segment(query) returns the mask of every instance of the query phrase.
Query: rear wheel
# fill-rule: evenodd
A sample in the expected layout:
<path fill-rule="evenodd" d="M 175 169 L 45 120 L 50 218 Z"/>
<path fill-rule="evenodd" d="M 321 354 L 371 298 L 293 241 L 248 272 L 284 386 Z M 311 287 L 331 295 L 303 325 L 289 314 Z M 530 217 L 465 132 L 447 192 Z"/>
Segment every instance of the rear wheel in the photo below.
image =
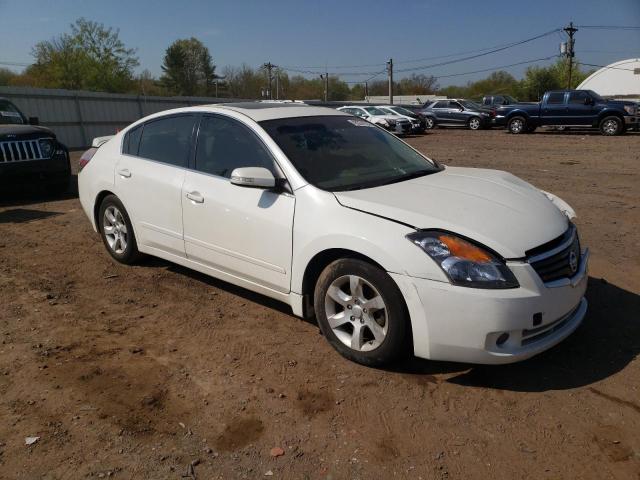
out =
<path fill-rule="evenodd" d="M 600 123 L 599 128 L 601 133 L 606 136 L 611 136 L 618 135 L 622 133 L 623 127 L 622 121 L 617 117 L 613 116 L 609 116 L 604 118 Z"/>
<path fill-rule="evenodd" d="M 108 195 L 102 202 L 99 210 L 98 221 L 98 227 L 102 237 L 105 246 L 112 257 L 120 263 L 131 264 L 135 262 L 139 257 L 139 253 L 132 225 L 129 217 L 121 201 L 114 195 Z"/>
<path fill-rule="evenodd" d="M 371 366 L 382 366 L 410 352 L 408 341 L 407 315 L 402 295 L 392 278 L 381 269 L 361 260 L 347 258 L 335 261 L 326 267 L 317 281 L 314 294 L 314 306 L 319 326 L 322 332 L 332 346 L 345 357 L 358 363 Z"/>
<path fill-rule="evenodd" d="M 517 116 L 512 118 L 508 122 L 507 127 L 509 132 L 513 134 L 519 134 L 524 133 L 526 128 L 527 128 L 526 121 L 524 117 Z"/>
<path fill-rule="evenodd" d="M 481 122 L 480 118 L 476 117 L 472 117 L 468 122 L 468 125 L 469 129 L 474 130 L 479 130 L 481 127 Z"/>

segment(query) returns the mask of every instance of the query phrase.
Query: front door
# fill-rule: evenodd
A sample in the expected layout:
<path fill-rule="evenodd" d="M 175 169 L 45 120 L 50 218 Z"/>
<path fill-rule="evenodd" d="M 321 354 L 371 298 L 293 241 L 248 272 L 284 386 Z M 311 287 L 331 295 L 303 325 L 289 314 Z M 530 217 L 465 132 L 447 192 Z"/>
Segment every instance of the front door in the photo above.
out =
<path fill-rule="evenodd" d="M 292 194 L 255 188 L 237 186 L 230 183 L 231 172 L 238 167 L 265 167 L 272 171 L 277 178 L 281 175 L 270 152 L 257 136 L 246 126 L 237 120 L 221 115 L 203 115 L 198 132 L 194 169 L 187 172 L 183 187 L 183 213 L 185 248 L 189 259 L 234 277 L 285 293 L 290 291 L 290 275 L 292 251 L 292 234 L 295 198 Z"/>

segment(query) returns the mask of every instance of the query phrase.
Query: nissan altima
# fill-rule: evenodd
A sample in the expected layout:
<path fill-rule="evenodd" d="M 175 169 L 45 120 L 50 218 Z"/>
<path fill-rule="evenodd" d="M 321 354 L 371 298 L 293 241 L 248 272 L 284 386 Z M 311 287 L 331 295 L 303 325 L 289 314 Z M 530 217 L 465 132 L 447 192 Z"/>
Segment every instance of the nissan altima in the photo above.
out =
<path fill-rule="evenodd" d="M 378 126 L 334 109 L 290 104 L 236 103 L 184 108 L 158 113 L 137 121 L 113 137 L 98 139 L 80 160 L 79 193 L 83 209 L 115 261 L 131 265 L 141 254 L 154 255 L 289 304 L 297 316 L 314 317 L 327 340 L 342 355 L 361 364 L 381 366 L 410 353 L 422 358 L 492 364 L 521 361 L 554 346 L 573 332 L 585 317 L 588 252 L 581 244 L 569 204 L 504 171 L 442 166 Z"/>

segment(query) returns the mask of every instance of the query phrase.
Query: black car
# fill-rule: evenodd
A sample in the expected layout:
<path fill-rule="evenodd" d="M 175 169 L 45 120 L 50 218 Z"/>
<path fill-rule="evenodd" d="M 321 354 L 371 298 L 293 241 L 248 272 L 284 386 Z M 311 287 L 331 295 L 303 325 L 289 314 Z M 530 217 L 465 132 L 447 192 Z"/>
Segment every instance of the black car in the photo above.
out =
<path fill-rule="evenodd" d="M 68 149 L 57 140 L 55 134 L 49 129 L 38 125 L 38 118 L 31 118 L 27 119 L 17 107 L 7 99 L 0 98 L 0 187 L 5 188 L 12 186 L 18 187 L 36 184 L 45 187 L 49 193 L 61 193 L 67 191 L 71 175 Z"/>
<path fill-rule="evenodd" d="M 438 126 L 453 126 L 466 127 L 473 130 L 490 127 L 492 123 L 492 119 L 495 114 L 495 110 L 490 108 L 483 107 L 474 102 L 463 99 L 444 99 L 442 100 L 434 100 L 425 104 L 419 113 L 427 119 L 432 118 Z"/>

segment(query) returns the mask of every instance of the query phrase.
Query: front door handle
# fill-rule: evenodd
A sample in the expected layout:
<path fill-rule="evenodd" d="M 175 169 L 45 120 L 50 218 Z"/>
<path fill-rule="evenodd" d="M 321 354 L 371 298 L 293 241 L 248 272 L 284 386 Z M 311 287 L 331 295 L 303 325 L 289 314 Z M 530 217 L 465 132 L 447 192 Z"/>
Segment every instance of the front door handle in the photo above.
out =
<path fill-rule="evenodd" d="M 196 191 L 194 191 L 186 193 L 186 197 L 190 200 L 196 203 L 204 203 L 204 198 L 200 193 Z"/>
<path fill-rule="evenodd" d="M 130 178 L 131 176 L 131 172 L 127 169 L 121 169 L 117 172 L 121 177 L 126 178 Z"/>

